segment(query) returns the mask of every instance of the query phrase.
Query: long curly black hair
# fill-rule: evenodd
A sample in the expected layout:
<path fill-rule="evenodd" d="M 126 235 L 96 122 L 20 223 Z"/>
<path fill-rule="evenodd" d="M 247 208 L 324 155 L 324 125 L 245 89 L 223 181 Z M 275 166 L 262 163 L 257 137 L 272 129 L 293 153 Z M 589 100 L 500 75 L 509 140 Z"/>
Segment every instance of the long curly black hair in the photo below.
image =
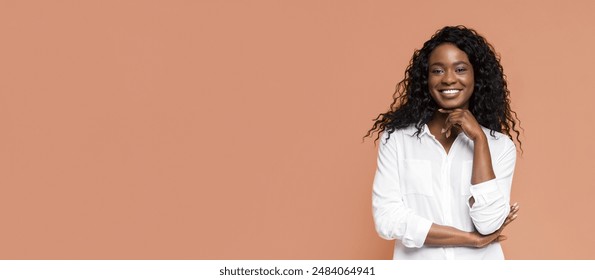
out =
<path fill-rule="evenodd" d="M 448 26 L 439 30 L 426 42 L 420 50 L 416 50 L 405 72 L 405 78 L 397 84 L 392 103 L 388 112 L 380 114 L 372 121 L 376 121 L 373 126 L 364 137 L 372 136 L 375 130 L 379 133 L 374 142 L 378 140 L 382 132 L 386 130 L 389 134 L 387 140 L 394 131 L 414 124 L 417 129 L 416 135 L 419 136 L 424 125 L 431 120 L 432 116 L 438 107 L 430 94 L 428 84 L 428 66 L 429 56 L 436 47 L 444 43 L 452 43 L 466 53 L 473 67 L 475 84 L 473 93 L 469 101 L 469 109 L 480 125 L 490 129 L 490 134 L 494 137 L 495 131 L 506 134 L 513 141 L 511 130 L 515 132 L 517 143 L 522 144 L 519 139 L 520 133 L 516 128 L 520 126 L 520 121 L 514 111 L 510 107 L 510 93 L 500 60 L 492 45 L 474 30 L 460 25 L 458 26 Z"/>

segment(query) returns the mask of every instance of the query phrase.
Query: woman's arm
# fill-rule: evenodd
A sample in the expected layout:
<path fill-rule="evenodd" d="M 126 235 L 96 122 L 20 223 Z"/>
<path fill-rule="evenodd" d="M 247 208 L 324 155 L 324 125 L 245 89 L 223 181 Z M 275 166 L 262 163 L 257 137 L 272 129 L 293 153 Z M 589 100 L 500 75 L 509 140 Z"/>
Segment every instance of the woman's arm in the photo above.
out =
<path fill-rule="evenodd" d="M 473 139 L 474 143 L 474 152 L 472 173 L 471 182 L 472 185 L 476 185 L 496 178 L 492 165 L 492 161 L 488 143 L 487 137 L 482 130 L 480 135 L 475 139 Z"/>
<path fill-rule="evenodd" d="M 506 236 L 501 234 L 506 226 L 516 219 L 519 208 L 520 207 L 516 204 L 511 207 L 510 212 L 502 226 L 494 233 L 487 235 L 482 235 L 477 232 L 468 232 L 462 231 L 453 227 L 434 224 L 432 224 L 425 241 L 424 245 L 431 246 L 459 246 L 474 247 L 478 248 L 483 247 L 493 242 L 506 240 Z"/>
<path fill-rule="evenodd" d="M 482 133 L 477 137 L 479 138 L 474 140 L 474 152 L 472 172 L 471 183 L 472 185 L 476 185 L 496 178 L 493 170 L 491 156 L 487 139 L 486 135 Z M 469 200 L 469 206 L 472 207 L 475 202 L 474 196 L 471 196 Z"/>
<path fill-rule="evenodd" d="M 497 231 L 503 224 L 510 211 L 510 207 L 509 200 L 513 173 L 516 160 L 516 148 L 512 142 L 508 143 L 503 152 L 497 155 L 495 162 L 495 170 L 492 164 L 492 159 L 487 137 L 483 130 L 472 114 L 467 109 L 461 109 L 447 110 L 439 109 L 440 112 L 449 114 L 445 123 L 445 132 L 450 135 L 450 130 L 453 128 L 462 130 L 474 143 L 474 154 L 472 171 L 469 203 L 470 215 L 473 222 L 477 230 L 484 235 L 490 234 Z"/>
<path fill-rule="evenodd" d="M 380 138 L 378 152 L 377 167 L 374 179 L 372 196 L 373 216 L 376 230 L 380 237 L 389 240 L 398 239 L 405 247 L 414 248 L 418 248 L 423 246 L 432 225 L 432 221 L 416 214 L 413 210 L 407 207 L 403 201 L 403 195 L 400 188 L 398 168 L 398 156 L 396 139 L 397 135 L 393 134 L 391 138 L 387 140 L 388 134 L 385 130 Z"/>

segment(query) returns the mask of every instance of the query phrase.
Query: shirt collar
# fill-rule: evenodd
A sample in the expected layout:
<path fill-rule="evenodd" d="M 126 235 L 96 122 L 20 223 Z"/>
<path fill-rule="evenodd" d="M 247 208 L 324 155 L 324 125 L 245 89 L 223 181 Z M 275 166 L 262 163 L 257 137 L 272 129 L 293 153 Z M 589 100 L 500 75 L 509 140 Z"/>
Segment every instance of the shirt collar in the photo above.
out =
<path fill-rule="evenodd" d="M 405 128 L 404 127 L 403 133 L 410 136 L 414 136 L 414 135 L 417 131 L 416 125 L 412 124 Z M 424 124 L 421 131 L 419 135 L 421 137 L 429 131 L 429 129 L 427 126 L 427 124 Z"/>
<path fill-rule="evenodd" d="M 409 136 L 414 136 L 414 135 L 417 131 L 416 125 L 412 124 L 407 127 L 403 129 L 403 133 Z M 427 134 L 429 130 L 427 124 L 423 124 L 422 130 L 419 135 L 421 137 L 425 134 Z M 492 137 L 490 133 L 490 129 L 487 128 L 480 125 L 482 129 L 487 136 Z M 495 134 L 493 138 L 498 139 L 503 135 L 495 131 Z"/>

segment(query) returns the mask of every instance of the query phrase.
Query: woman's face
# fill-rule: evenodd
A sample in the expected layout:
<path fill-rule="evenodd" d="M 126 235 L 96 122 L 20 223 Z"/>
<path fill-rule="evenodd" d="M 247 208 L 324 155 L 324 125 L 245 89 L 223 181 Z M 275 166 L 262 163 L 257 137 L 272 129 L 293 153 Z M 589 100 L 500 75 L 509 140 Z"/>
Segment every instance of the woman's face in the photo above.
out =
<path fill-rule="evenodd" d="M 467 109 L 469 105 L 469 100 L 473 93 L 474 89 L 474 75 L 473 68 L 467 56 L 467 54 L 454 45 L 449 43 L 444 43 L 435 48 L 431 53 L 429 57 L 429 64 L 428 83 L 430 94 L 439 107 L 445 109 L 453 109 L 458 108 Z"/>

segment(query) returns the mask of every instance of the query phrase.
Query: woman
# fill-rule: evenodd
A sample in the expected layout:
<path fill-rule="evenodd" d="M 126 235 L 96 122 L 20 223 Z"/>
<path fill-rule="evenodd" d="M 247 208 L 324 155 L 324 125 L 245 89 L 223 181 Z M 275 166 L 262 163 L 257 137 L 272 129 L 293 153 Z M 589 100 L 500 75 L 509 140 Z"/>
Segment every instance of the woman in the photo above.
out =
<path fill-rule="evenodd" d="M 507 239 L 502 234 L 503 228 L 515 219 L 519 206 L 509 204 L 512 179 L 516 160 L 516 148 L 511 136 L 511 129 L 519 137 L 516 114 L 510 108 L 509 92 L 503 70 L 492 46 L 474 30 L 461 26 L 441 28 L 420 50 L 416 50 L 406 71 L 405 77 L 398 85 L 389 111 L 378 116 L 366 137 L 377 131 L 381 140 L 378 153 L 378 164 L 373 186 L 373 213 L 378 234 L 385 239 L 396 239 L 394 259 L 504 259 L 499 241 Z"/>

